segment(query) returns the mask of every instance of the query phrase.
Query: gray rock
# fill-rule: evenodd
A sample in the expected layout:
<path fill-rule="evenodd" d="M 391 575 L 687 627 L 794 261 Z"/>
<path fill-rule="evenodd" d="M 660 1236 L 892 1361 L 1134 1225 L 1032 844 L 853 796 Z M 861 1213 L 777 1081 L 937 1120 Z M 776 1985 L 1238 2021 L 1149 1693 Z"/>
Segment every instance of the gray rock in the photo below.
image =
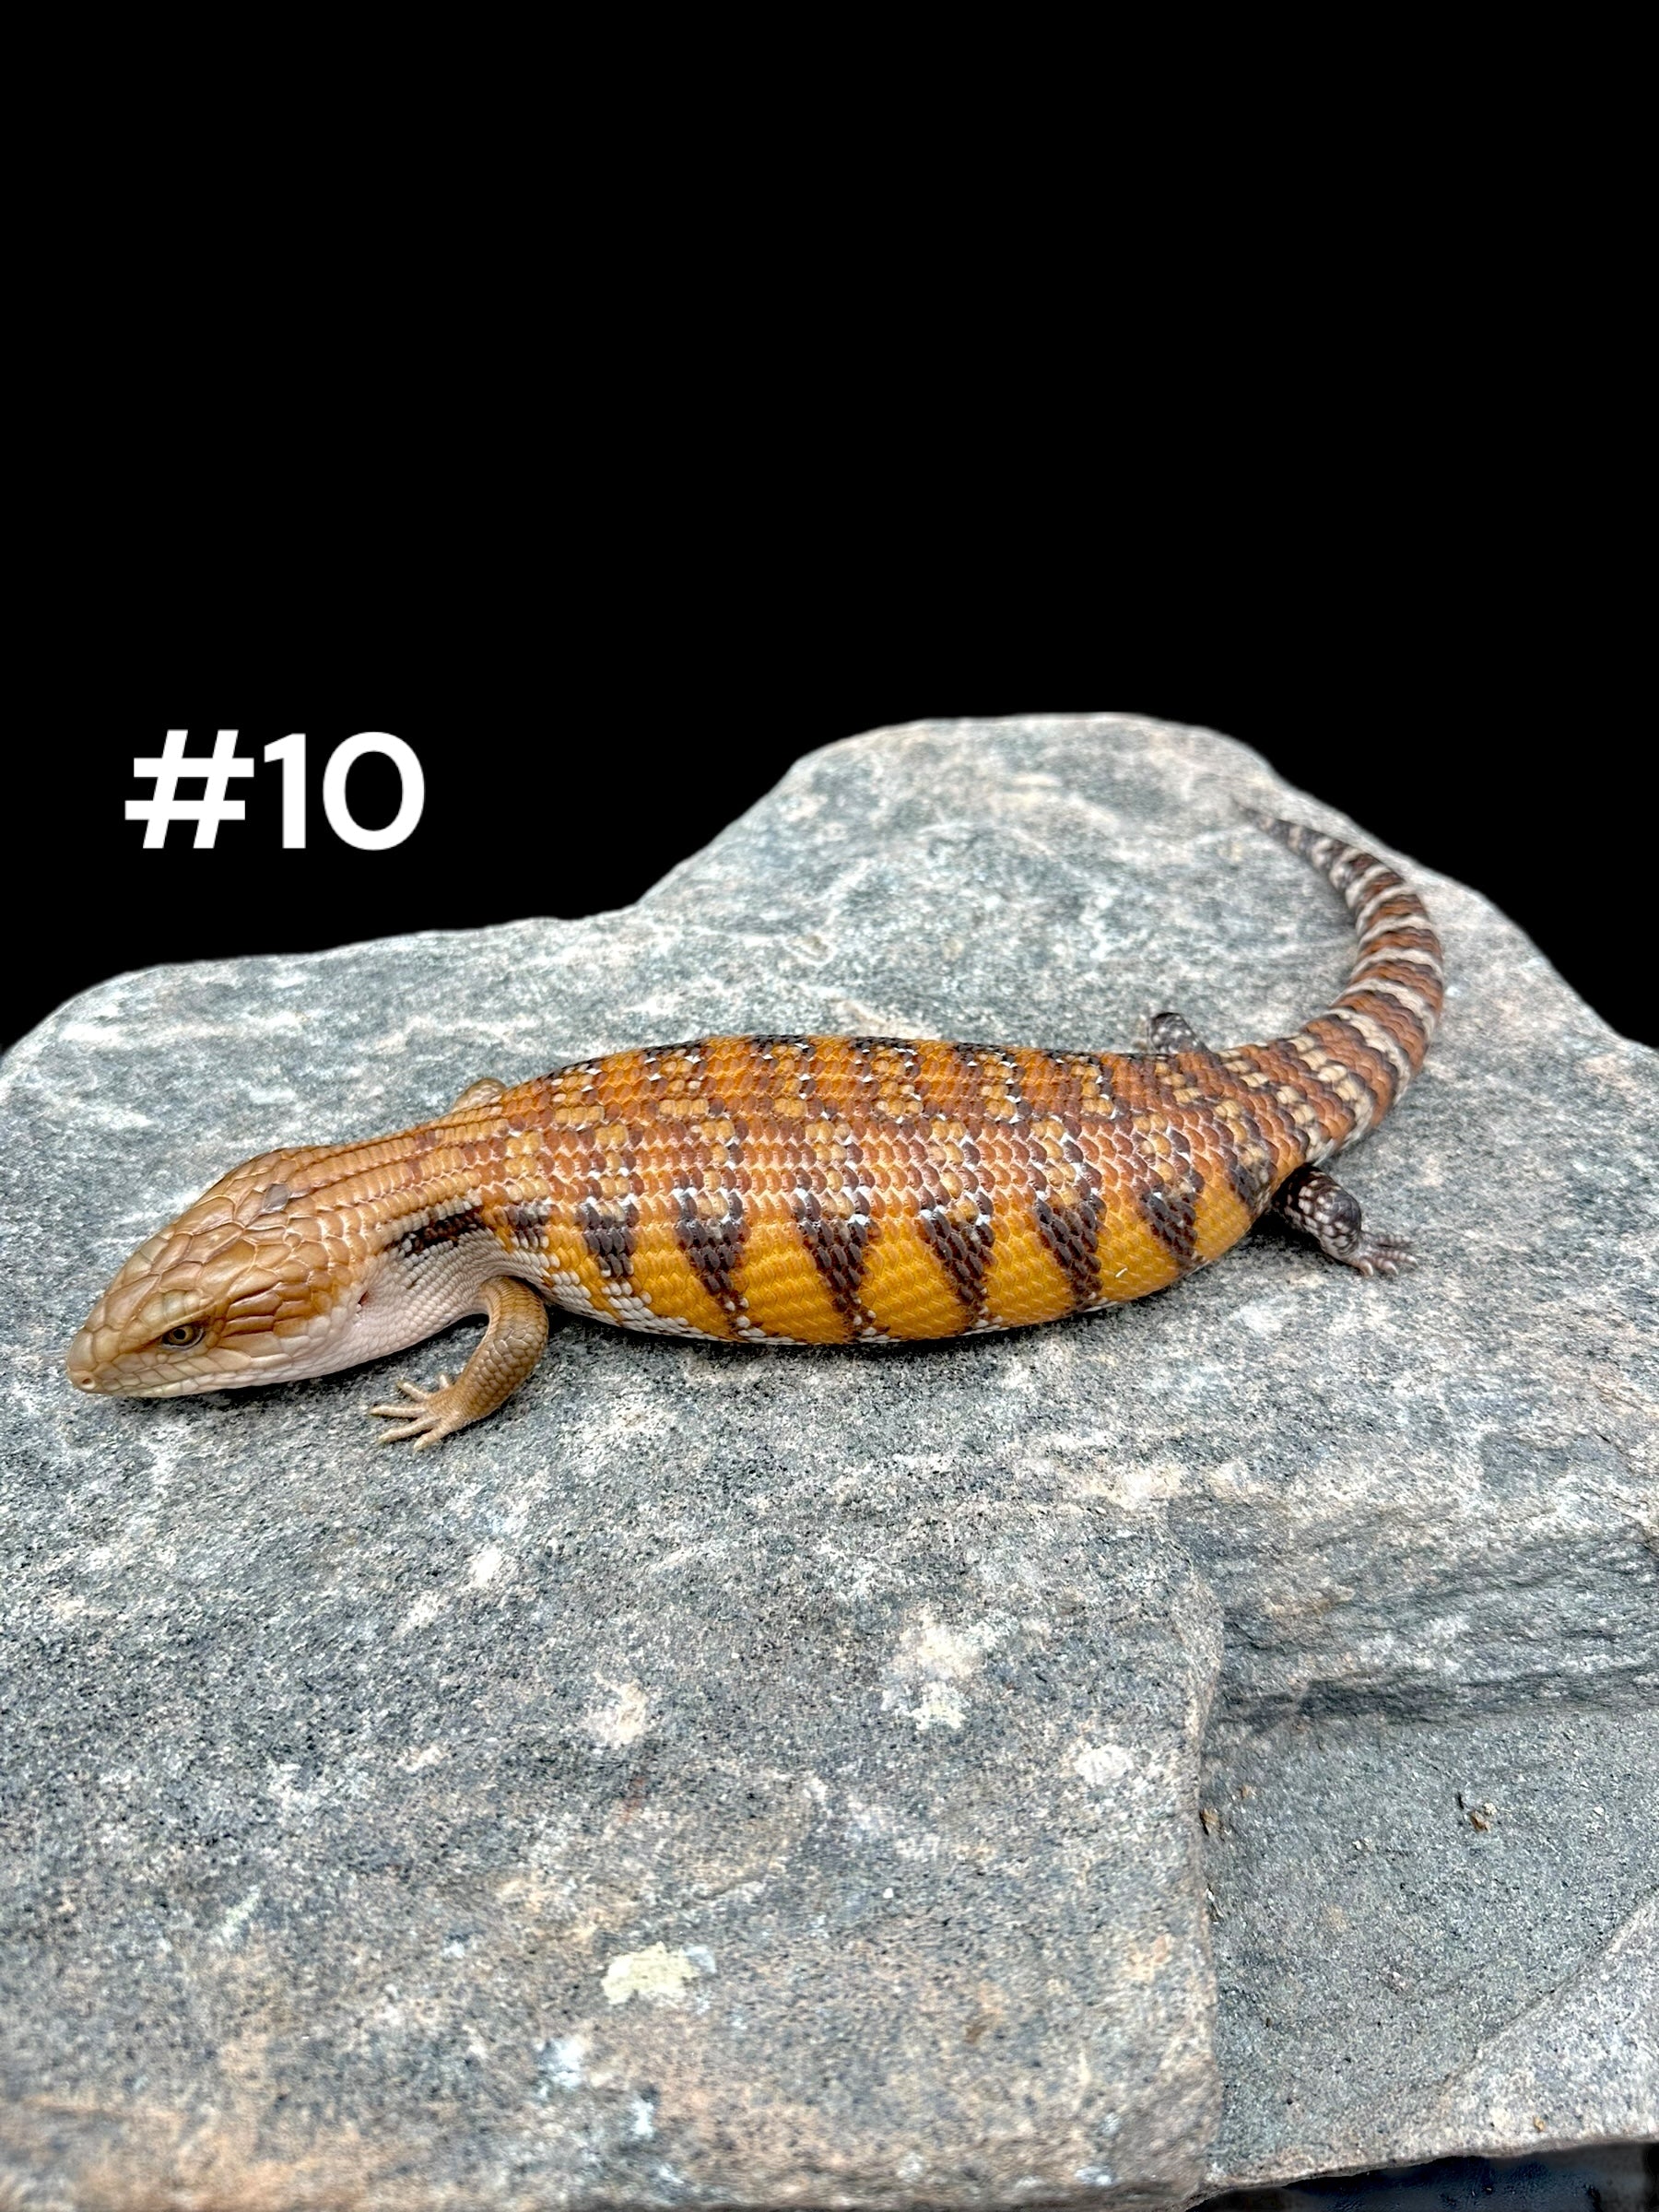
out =
<path fill-rule="evenodd" d="M 1659 1713 L 1562 1701 L 1550 1711 L 1527 1698 L 1511 1713 L 1404 1723 L 1370 1716 L 1255 1731 L 1220 1723 L 1211 1734 L 1206 1771 L 1216 1959 L 1222 1994 L 1217 2052 L 1228 2086 L 1224 2123 L 1210 2155 L 1214 2187 L 1361 2165 L 1659 2136 L 1659 1966 L 1655 1966 L 1654 1828 Z"/>
<path fill-rule="evenodd" d="M 67 1006 L 11 1053 L 0 1079 L 10 1378 L 0 1470 L 9 1541 L 6 1783 L 11 1799 L 0 2137 L 30 2206 L 230 2200 L 290 2205 L 1163 2203 L 1349 2166 L 1659 2135 L 1653 1904 L 1659 1876 L 1653 1055 L 1612 1035 L 1484 900 L 1416 868 L 1447 943 L 1453 982 L 1444 1030 L 1411 1098 L 1343 1170 L 1374 1219 L 1416 1239 L 1415 1275 L 1363 1283 L 1268 1230 L 1171 1294 L 1088 1322 L 937 1348 L 751 1352 L 568 1327 L 503 1413 L 421 1459 L 378 1449 L 359 1407 L 448 1352 L 294 1387 L 157 1405 L 76 1399 L 60 1352 L 103 1280 L 140 1237 L 241 1156 L 425 1119 L 481 1072 L 515 1077 L 596 1050 L 716 1029 L 842 1029 L 1124 1045 L 1151 1006 L 1176 1005 L 1218 1042 L 1282 1032 L 1326 999 L 1349 960 L 1347 923 L 1330 889 L 1233 813 L 1236 794 L 1353 832 L 1212 734 L 1107 717 L 912 726 L 831 747 L 625 913 L 124 976 Z"/>

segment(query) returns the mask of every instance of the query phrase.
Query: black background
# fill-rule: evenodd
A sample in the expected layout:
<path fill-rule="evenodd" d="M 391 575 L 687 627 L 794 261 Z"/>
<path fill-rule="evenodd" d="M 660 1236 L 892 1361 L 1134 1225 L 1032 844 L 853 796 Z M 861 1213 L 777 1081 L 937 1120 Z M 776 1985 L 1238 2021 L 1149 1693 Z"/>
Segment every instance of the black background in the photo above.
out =
<path fill-rule="evenodd" d="M 694 104 L 661 144 L 552 172 L 538 100 L 469 189 L 429 145 L 326 194 L 316 236 L 299 224 L 285 161 L 244 163 L 214 253 L 216 194 L 193 137 L 148 130 L 128 192 L 165 172 L 177 193 L 153 230 L 101 204 L 73 280 L 32 342 L 33 407 L 20 413 L 6 854 L 0 1039 L 13 1040 L 69 993 L 130 966 L 613 906 L 632 898 L 771 786 L 803 749 L 910 716 L 1123 709 L 1216 726 L 1398 847 L 1490 895 L 1616 1028 L 1658 1039 L 1644 920 L 1654 855 L 1644 509 L 1632 464 L 1647 418 L 1630 135 L 1606 126 L 1599 47 L 1591 98 L 1564 122 L 1559 42 L 1541 46 L 1537 102 L 1500 96 L 1487 42 L 1368 41 L 1364 69 L 1267 67 L 1257 100 L 1235 73 L 1277 51 L 1250 31 L 1203 65 L 1183 30 L 1180 66 L 1071 72 L 1045 41 L 1025 98 L 993 67 L 972 124 L 931 88 L 919 106 L 850 47 L 845 105 L 737 100 L 740 128 L 714 130 Z M 281 853 L 275 770 L 239 788 L 252 817 L 198 854 L 179 828 L 157 853 L 124 818 L 133 759 L 181 726 L 203 752 L 218 726 L 238 728 L 244 756 L 303 729 L 312 754 L 312 847 Z M 314 791 L 330 747 L 370 728 L 401 735 L 427 765 L 429 806 L 416 837 L 386 855 L 349 852 L 323 826 Z M 352 784 L 363 818 L 377 811 L 372 764 Z"/>
<path fill-rule="evenodd" d="M 112 973 L 158 961 L 314 948 L 423 927 L 467 927 L 538 912 L 571 917 L 628 902 L 769 789 L 801 751 L 883 723 L 929 716 L 1121 709 L 1210 725 L 1254 746 L 1291 782 L 1343 807 L 1383 840 L 1482 890 L 1518 921 L 1587 1001 L 1625 1034 L 1659 1041 L 1639 929 L 1653 848 L 1641 797 L 1642 708 L 1618 642 L 1619 611 L 1559 569 L 1540 579 L 1490 536 L 1483 562 L 1377 532 L 1367 554 L 1218 527 L 1095 542 L 1074 531 L 1039 559 L 1006 526 L 985 543 L 921 543 L 874 554 L 849 537 L 797 561 L 715 537 L 642 576 L 573 575 L 560 603 L 558 559 L 498 594 L 455 586 L 405 598 L 331 584 L 327 596 L 268 604 L 240 622 L 192 597 L 124 626 L 104 607 L 96 637 L 67 640 L 14 784 L 7 1043 L 69 994 Z M 278 769 L 232 787 L 249 811 L 200 853 L 181 824 L 151 853 L 124 803 L 150 794 L 130 765 L 176 726 L 206 755 L 219 726 L 238 728 L 243 758 L 296 729 L 309 737 L 310 842 L 304 853 L 281 850 Z M 427 810 L 413 838 L 385 854 L 349 850 L 325 826 L 318 794 L 327 753 L 358 730 L 390 730 L 414 746 L 427 771 Z M 389 819 L 396 799 L 392 770 L 371 759 L 352 771 L 352 810 L 368 825 Z"/>

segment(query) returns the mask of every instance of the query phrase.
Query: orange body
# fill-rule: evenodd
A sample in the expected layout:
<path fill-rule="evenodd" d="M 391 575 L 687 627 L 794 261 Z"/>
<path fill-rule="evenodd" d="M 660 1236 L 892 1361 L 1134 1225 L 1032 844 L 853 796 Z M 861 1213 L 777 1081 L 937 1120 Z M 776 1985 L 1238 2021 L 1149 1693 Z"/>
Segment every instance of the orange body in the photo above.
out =
<path fill-rule="evenodd" d="M 1234 1068 L 1207 1052 L 1148 1057 L 838 1037 L 727 1038 L 612 1054 L 535 1078 L 400 1137 L 332 1153 L 315 1163 L 344 1229 L 359 1206 L 404 1237 L 448 1241 L 487 1230 L 521 1273 L 565 1307 L 625 1327 L 729 1340 L 812 1343 L 931 1338 L 1036 1324 L 1159 1289 L 1225 1251 L 1245 1232 L 1284 1175 L 1349 1132 L 1349 1112 L 1334 1094 L 1321 1122 L 1299 1058 L 1294 1104 L 1281 1102 L 1272 1065 Z M 283 1171 L 293 1201 L 324 1198 L 298 1159 Z"/>

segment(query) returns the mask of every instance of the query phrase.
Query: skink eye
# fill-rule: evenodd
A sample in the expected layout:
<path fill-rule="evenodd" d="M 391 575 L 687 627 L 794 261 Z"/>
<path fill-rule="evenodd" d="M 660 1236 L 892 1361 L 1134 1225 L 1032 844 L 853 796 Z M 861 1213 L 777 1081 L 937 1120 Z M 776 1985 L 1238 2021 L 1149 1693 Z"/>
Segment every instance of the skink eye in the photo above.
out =
<path fill-rule="evenodd" d="M 185 1348 L 200 1343 L 206 1334 L 206 1324 L 194 1323 L 176 1326 L 164 1333 L 159 1341 L 168 1347 Z"/>

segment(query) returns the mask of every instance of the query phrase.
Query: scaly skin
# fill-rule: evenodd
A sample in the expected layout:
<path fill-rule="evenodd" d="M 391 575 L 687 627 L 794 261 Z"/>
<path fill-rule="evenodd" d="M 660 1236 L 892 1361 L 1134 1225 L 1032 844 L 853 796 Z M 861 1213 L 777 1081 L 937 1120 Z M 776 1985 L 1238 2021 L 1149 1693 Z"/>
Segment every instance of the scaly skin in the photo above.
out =
<path fill-rule="evenodd" d="M 370 1410 L 399 1420 L 389 1435 L 429 1444 L 496 1408 L 533 1371 L 547 1333 L 544 1300 L 629 1329 L 731 1342 L 818 1344 L 927 1339 L 1034 1324 L 1150 1294 L 1225 1253 L 1271 1203 L 1331 1255 L 1366 1273 L 1395 1271 L 1405 1246 L 1365 1233 L 1357 1206 L 1322 1165 L 1382 1117 L 1420 1065 L 1442 1002 L 1441 950 L 1421 902 L 1382 862 L 1298 826 L 1259 818 L 1332 880 L 1355 912 L 1361 950 L 1347 988 L 1326 1013 L 1279 1041 L 1211 1053 L 1174 1014 L 1157 1017 L 1146 1053 L 1120 1054 L 842 1037 L 717 1037 L 587 1060 L 510 1088 L 485 1078 L 440 1120 L 363 1144 L 281 1149 L 239 1166 L 126 1262 L 68 1352 L 70 1377 L 85 1390 L 159 1397 L 328 1373 L 407 1347 L 472 1312 L 489 1323 L 460 1379 Z"/>

